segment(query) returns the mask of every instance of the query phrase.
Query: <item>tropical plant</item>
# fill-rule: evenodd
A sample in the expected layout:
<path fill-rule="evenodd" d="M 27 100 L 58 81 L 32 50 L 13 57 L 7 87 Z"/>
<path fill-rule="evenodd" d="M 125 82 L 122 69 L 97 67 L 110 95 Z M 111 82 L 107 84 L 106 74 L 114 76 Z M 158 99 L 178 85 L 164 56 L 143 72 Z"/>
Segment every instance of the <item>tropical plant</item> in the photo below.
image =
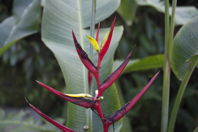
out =
<path fill-rule="evenodd" d="M 35 78 L 36 73 L 42 74 L 42 77 L 36 78 L 60 89 L 63 87 L 62 93 L 42 83 L 37 81 L 43 87 L 66 100 L 72 102 L 61 108 L 65 111 L 62 116 L 67 120 L 66 124 L 69 128 L 53 120 L 29 103 L 31 108 L 59 128 L 65 129 L 71 131 L 89 131 L 98 132 L 104 128 L 106 132 L 110 125 L 109 131 L 131 131 L 127 118 L 123 118 L 119 122 L 115 122 L 128 112 L 134 127 L 134 131 L 159 131 L 160 127 L 159 122 L 159 109 L 162 98 L 161 127 L 161 132 L 184 131 L 191 131 L 195 128 L 196 124 L 197 109 L 196 104 L 197 95 L 196 90 L 196 83 L 190 85 L 191 88 L 186 88 L 194 69 L 197 67 L 197 22 L 198 10 L 193 6 L 177 6 L 177 0 L 173 0 L 171 8 L 168 0 L 163 1 L 157 0 L 90 0 L 84 1 L 76 0 L 72 1 L 68 0 L 55 1 L 51 0 L 14 0 L 13 5 L 13 9 L 10 13 L 0 15 L 0 19 L 7 17 L 0 25 L 0 52 L 1 74 L 5 74 L 5 79 L 1 78 L 0 81 L 6 79 L 9 83 L 9 75 L 17 74 L 13 82 L 16 86 L 31 87 L 30 84 Z M 134 72 L 138 71 L 153 70 L 157 68 L 163 68 L 163 87 L 161 92 L 161 82 L 153 84 L 157 89 L 151 89 L 143 99 L 143 103 L 134 108 L 130 113 L 128 106 L 132 107 L 133 99 L 128 103 L 122 107 L 123 99 L 128 100 L 134 95 L 136 100 L 145 91 L 141 91 L 142 85 L 148 81 L 143 72 Z M 42 39 L 45 45 L 51 50 L 58 62 L 63 74 L 66 86 L 60 86 L 59 82 L 61 73 L 54 70 L 54 65 L 43 73 L 42 69 L 52 66 L 47 62 L 56 63 L 52 56 L 48 57 L 49 53 L 48 51 L 46 59 L 40 58 L 38 53 L 43 53 L 48 49 L 38 46 L 43 42 L 33 39 L 38 37 Z M 115 20 L 113 23 L 110 30 L 106 28 L 99 29 L 108 25 L 110 18 L 103 22 L 101 22 L 107 18 L 117 10 L 118 22 L 124 26 L 114 26 Z M 117 60 L 113 62 L 114 55 L 119 59 L 126 56 L 133 46 L 131 46 L 131 42 L 136 43 L 136 49 L 133 57 L 144 58 L 140 59 L 129 60 L 130 55 L 124 60 Z M 24 95 L 30 100 L 35 99 L 41 104 L 50 99 L 45 89 L 42 99 L 33 97 L 37 91 L 35 89 L 33 93 Z M 0 83 L 3 87 L 0 100 L 5 104 L 7 87 L 4 83 Z M 1 118 L 1 126 L 2 130 L 9 130 L 2 128 L 2 124 L 13 125 L 12 121 Z M 124 76 L 117 83 L 113 83 L 123 70 Z M 164 30 L 160 27 L 164 24 L 158 20 L 163 19 L 162 14 L 165 14 L 165 26 Z M 179 109 L 183 97 L 185 97 L 185 107 Z M 39 131 L 49 131 L 40 125 L 36 125 Z M 15 89 L 13 97 L 21 96 L 23 93 L 18 94 L 19 90 Z M 18 70 L 15 66 L 21 63 L 25 70 Z M 14 73 L 10 74 L 10 71 L 5 72 L 8 67 L 13 69 Z M 48 71 L 52 72 L 57 74 L 55 80 L 53 74 L 48 75 Z M 27 47 L 35 50 L 29 54 Z M 150 114 L 146 114 L 150 111 L 155 111 L 156 115 Z M 26 76 L 26 82 L 22 81 L 21 76 Z M 39 26 L 41 21 L 41 34 L 36 33 L 40 31 Z M 31 128 L 32 124 L 25 126 L 24 130 L 29 127 Z M 191 79 L 195 82 L 197 73 L 195 72 L 195 77 Z M 98 28 L 95 32 L 95 24 L 98 23 Z M 0 6 L 0 12 L 6 8 Z M 176 96 L 176 98 L 171 98 L 170 94 Z M 79 105 L 91 109 L 85 109 L 77 105 Z M 22 127 L 15 131 L 23 131 Z M 109 48 L 104 48 L 107 42 Z M 38 63 L 33 67 L 32 62 Z M 41 16 L 41 8 L 43 5 L 43 11 Z M 173 108 L 170 107 L 174 100 Z M 121 38 L 123 31 L 125 35 Z M 149 77 L 151 73 L 146 72 Z M 165 30 L 165 37 L 162 36 Z M 9 91 L 12 88 L 9 84 Z M 176 93 L 179 86 L 178 95 Z M 122 92 L 126 95 L 122 97 Z M 50 105 L 50 100 L 46 102 Z M 186 112 L 186 108 L 191 109 Z M 52 131 L 57 131 L 57 129 L 52 129 Z M 131 90 L 131 87 L 137 88 Z M 38 91 L 36 96 L 39 96 Z M 172 110 L 170 114 L 169 109 Z M 189 123 L 184 122 L 188 120 Z"/>
<path fill-rule="evenodd" d="M 89 87 L 91 87 L 92 81 L 92 77 L 94 77 L 96 81 L 97 85 L 97 89 L 95 91 L 95 97 L 90 94 L 85 93 L 75 94 L 65 94 L 58 91 L 40 82 L 36 82 L 40 85 L 45 88 L 49 91 L 59 96 L 65 100 L 68 101 L 85 108 L 89 108 L 98 115 L 102 123 L 104 132 L 108 132 L 109 131 L 109 127 L 117 121 L 121 119 L 130 110 L 144 94 L 152 84 L 156 78 L 158 76 L 159 72 L 154 75 L 154 76 L 149 82 L 131 101 L 115 112 L 112 115 L 105 117 L 102 109 L 101 102 L 102 98 L 103 100 L 103 94 L 115 81 L 117 79 L 128 63 L 132 53 L 130 53 L 122 64 L 112 73 L 101 83 L 100 80 L 100 70 L 102 61 L 109 48 L 113 34 L 114 27 L 115 23 L 115 18 L 109 32 L 100 45 L 98 43 L 99 31 L 99 27 L 96 35 L 96 39 L 93 38 L 89 36 L 87 37 L 94 48 L 98 53 L 98 62 L 96 67 L 91 60 L 89 58 L 87 54 L 82 48 L 78 42 L 73 32 L 72 33 L 75 46 L 76 50 L 81 61 L 87 69 L 88 71 L 88 79 Z M 53 120 L 35 107 L 33 105 L 29 104 L 32 109 L 44 118 L 54 125 L 60 129 L 65 132 L 73 132 L 75 131 L 62 125 Z M 93 128 L 87 124 L 87 126 L 82 129 L 89 131 L 93 131 Z"/>

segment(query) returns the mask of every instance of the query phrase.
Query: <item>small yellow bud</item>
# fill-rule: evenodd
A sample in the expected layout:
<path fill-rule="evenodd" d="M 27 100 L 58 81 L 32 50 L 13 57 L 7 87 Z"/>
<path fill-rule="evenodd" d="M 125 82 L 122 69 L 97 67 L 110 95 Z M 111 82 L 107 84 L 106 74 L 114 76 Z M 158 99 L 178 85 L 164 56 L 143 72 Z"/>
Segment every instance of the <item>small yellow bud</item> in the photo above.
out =
<path fill-rule="evenodd" d="M 101 51 L 100 50 L 98 43 L 95 39 L 90 36 L 86 36 L 89 41 L 97 52 Z"/>
<path fill-rule="evenodd" d="M 65 94 L 66 96 L 75 97 L 83 97 L 92 98 L 93 96 L 89 94 L 83 93 L 79 93 L 81 94 Z"/>

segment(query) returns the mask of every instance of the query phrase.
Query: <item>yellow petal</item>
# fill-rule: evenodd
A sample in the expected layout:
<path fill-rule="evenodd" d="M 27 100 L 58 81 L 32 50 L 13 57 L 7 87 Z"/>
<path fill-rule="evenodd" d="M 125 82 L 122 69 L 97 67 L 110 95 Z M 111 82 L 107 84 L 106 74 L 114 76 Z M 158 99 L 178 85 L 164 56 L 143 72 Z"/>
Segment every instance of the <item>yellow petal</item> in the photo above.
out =
<path fill-rule="evenodd" d="M 104 37 L 102 42 L 101 45 L 101 49 L 102 49 L 104 45 L 108 38 L 110 32 L 108 32 L 104 35 L 106 36 Z"/>
<path fill-rule="evenodd" d="M 100 50 L 99 46 L 96 40 L 90 36 L 86 36 L 89 41 L 97 52 L 101 51 Z"/>
<path fill-rule="evenodd" d="M 65 94 L 66 96 L 75 97 L 83 97 L 92 98 L 92 95 L 83 93 L 79 93 L 81 94 Z"/>

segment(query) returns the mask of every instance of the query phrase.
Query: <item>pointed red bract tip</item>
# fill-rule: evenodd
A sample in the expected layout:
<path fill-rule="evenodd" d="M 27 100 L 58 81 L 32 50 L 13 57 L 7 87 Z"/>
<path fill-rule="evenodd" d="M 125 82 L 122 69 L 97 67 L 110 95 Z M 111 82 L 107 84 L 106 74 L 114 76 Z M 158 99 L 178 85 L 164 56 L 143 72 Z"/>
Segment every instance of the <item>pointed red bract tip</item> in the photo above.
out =
<path fill-rule="evenodd" d="M 36 81 L 38 84 L 45 88 L 49 91 L 58 96 L 59 97 L 60 97 L 65 100 L 75 104 L 86 108 L 90 108 L 94 107 L 96 101 L 95 100 L 91 98 L 79 97 L 71 97 L 61 92 L 56 90 L 49 86 L 41 82 L 37 81 Z"/>
<path fill-rule="evenodd" d="M 99 44 L 99 38 L 100 28 L 100 24 L 99 22 L 96 34 L 96 40 Z"/>
<path fill-rule="evenodd" d="M 106 42 L 105 43 L 99 54 L 98 65 L 100 66 L 101 63 L 103 58 L 108 50 L 110 45 L 113 34 L 115 24 L 116 20 L 116 18 L 115 16 L 110 29 L 109 35 Z"/>
<path fill-rule="evenodd" d="M 106 121 L 107 125 L 110 125 L 115 122 L 119 120 L 130 111 L 133 107 L 139 100 L 150 87 L 156 79 L 159 74 L 159 72 L 157 72 L 150 80 L 142 90 L 129 102 L 126 104 L 119 110 L 113 114 L 111 115 L 113 116 L 107 117 L 105 121 Z"/>
<path fill-rule="evenodd" d="M 124 69 L 127 65 L 129 61 L 131 56 L 132 56 L 132 52 L 130 52 L 126 58 L 120 66 L 112 73 L 105 79 L 99 88 L 99 93 L 100 95 L 98 96 L 103 96 L 101 94 L 115 82 L 115 81 L 120 75 Z"/>
<path fill-rule="evenodd" d="M 30 104 L 28 100 L 26 99 L 27 104 L 33 109 L 31 110 L 33 110 L 42 117 L 55 126 L 64 132 L 75 132 L 73 130 L 59 123 L 51 118 L 45 114 L 41 112 L 41 111 L 31 104 Z"/>
<path fill-rule="evenodd" d="M 95 75 L 98 71 L 97 72 L 97 68 L 92 62 L 89 58 L 87 54 L 82 48 L 78 42 L 75 35 L 73 31 L 72 30 L 72 34 L 74 42 L 75 47 L 81 61 L 87 69 Z"/>

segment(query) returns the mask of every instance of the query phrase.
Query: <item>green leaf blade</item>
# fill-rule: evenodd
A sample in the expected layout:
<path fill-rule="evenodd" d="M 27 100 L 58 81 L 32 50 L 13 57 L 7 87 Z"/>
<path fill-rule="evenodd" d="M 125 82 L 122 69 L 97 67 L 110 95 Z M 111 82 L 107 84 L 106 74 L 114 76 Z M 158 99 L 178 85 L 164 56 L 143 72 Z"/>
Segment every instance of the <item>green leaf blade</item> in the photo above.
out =
<path fill-rule="evenodd" d="M 193 57 L 197 55 L 198 55 L 198 31 L 197 33 L 198 29 L 197 21 L 198 23 L 198 18 L 197 16 L 194 20 L 183 26 L 179 32 L 177 34 L 175 38 L 173 47 L 171 53 L 171 64 L 173 71 L 175 74 L 180 80 L 183 79 L 184 75 L 185 74 L 187 69 L 189 66 L 190 62 L 189 60 Z"/>
<path fill-rule="evenodd" d="M 179 6 L 176 8 L 175 15 L 175 21 L 176 25 L 183 25 L 191 21 L 194 17 L 198 16 L 198 9 L 197 11 L 196 7 L 192 6 Z M 164 2 L 159 0 L 136 0 L 137 4 L 140 6 L 148 6 L 156 9 L 158 12 L 165 13 L 165 11 Z M 170 10 L 169 12 L 170 14 L 168 15 L 171 15 L 171 12 L 172 8 L 168 9 Z"/>
<path fill-rule="evenodd" d="M 137 71 L 148 70 L 157 68 L 161 68 L 163 65 L 164 60 L 164 56 L 161 54 L 157 55 L 155 55 L 146 57 L 141 59 L 135 59 L 129 62 L 129 63 L 126 68 L 125 67 L 124 73 L 127 73 Z M 116 61 L 115 60 L 113 69 L 117 69 L 115 68 L 118 67 L 118 65 L 123 61 Z"/>
<path fill-rule="evenodd" d="M 32 0 L 28 1 L 28 2 L 23 0 L 19 2 L 18 1 L 20 0 L 16 0 L 14 3 L 14 5 L 13 16 L 10 17 L 4 20 L 0 25 L 0 31 L 1 29 L 0 38 L 0 55 L 1 55 L 11 46 L 17 41 L 27 36 L 35 33 L 38 32 L 39 28 L 40 13 L 41 11 L 40 1 L 38 0 Z"/>

